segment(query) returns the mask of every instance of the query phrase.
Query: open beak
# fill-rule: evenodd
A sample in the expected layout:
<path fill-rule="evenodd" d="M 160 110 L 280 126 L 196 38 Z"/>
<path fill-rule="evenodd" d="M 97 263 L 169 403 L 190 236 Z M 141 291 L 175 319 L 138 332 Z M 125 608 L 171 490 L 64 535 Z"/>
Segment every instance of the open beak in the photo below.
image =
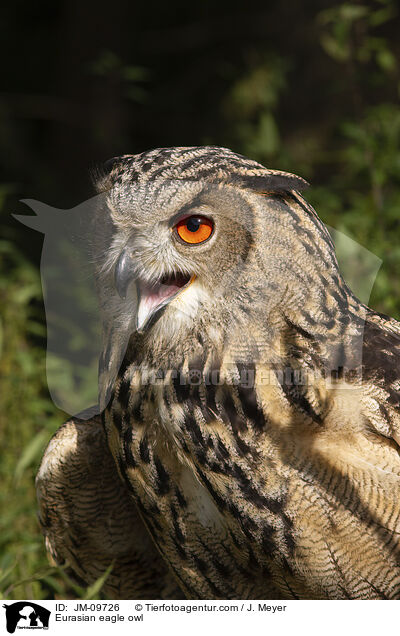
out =
<path fill-rule="evenodd" d="M 129 285 L 135 279 L 137 289 L 138 297 L 137 322 L 136 326 L 138 331 L 142 331 L 145 326 L 158 310 L 166 305 L 181 292 L 185 289 L 195 280 L 195 276 L 188 275 L 179 273 L 166 275 L 161 280 L 154 283 L 149 283 L 136 277 L 131 257 L 128 251 L 124 250 L 121 254 L 117 262 L 115 270 L 115 286 L 121 298 L 125 299 Z"/>
<path fill-rule="evenodd" d="M 193 281 L 195 277 L 178 273 L 173 275 L 164 276 L 161 281 L 154 284 L 150 284 L 141 280 L 137 280 L 138 300 L 137 328 L 140 332 L 144 328 L 154 314 L 160 309 L 166 305 L 182 291 L 188 287 Z"/>

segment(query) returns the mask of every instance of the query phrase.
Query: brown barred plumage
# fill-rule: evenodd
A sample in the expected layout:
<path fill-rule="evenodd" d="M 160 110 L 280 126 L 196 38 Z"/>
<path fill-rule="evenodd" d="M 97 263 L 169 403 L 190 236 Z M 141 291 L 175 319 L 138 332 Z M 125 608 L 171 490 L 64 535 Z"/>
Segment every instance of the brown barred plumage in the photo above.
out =
<path fill-rule="evenodd" d="M 97 507 L 104 506 L 101 525 L 123 505 L 118 536 L 122 559 L 116 562 L 107 594 L 119 596 L 128 558 L 140 580 L 141 552 L 148 543 L 139 515 L 181 589 L 190 598 L 359 599 L 400 598 L 400 503 L 396 493 L 399 483 L 400 325 L 394 320 L 374 313 L 355 298 L 340 276 L 329 232 L 298 192 L 306 183 L 295 176 L 265 168 L 226 149 L 208 147 L 163 149 L 112 160 L 99 178 L 99 191 L 105 195 L 94 222 L 96 256 L 105 255 L 97 277 L 104 327 L 104 352 L 100 375 L 100 399 L 107 442 L 122 482 L 108 461 L 100 468 L 109 451 L 102 445 L 95 451 L 85 443 L 74 444 L 76 463 L 66 469 L 65 459 L 76 425 L 70 423 L 56 435 L 62 446 L 49 445 L 38 478 L 43 523 L 51 550 L 66 560 L 79 577 L 90 583 L 115 554 L 92 542 L 78 543 L 70 539 L 95 524 Z M 77 525 L 60 498 L 60 489 L 80 504 L 74 481 L 86 476 L 86 461 L 96 452 L 92 475 L 98 475 L 111 497 L 99 496 L 88 509 L 86 493 Z M 199 215 L 213 220 L 212 237 L 200 245 L 184 245 L 175 232 L 176 220 Z M 141 305 L 173 284 L 181 290 L 140 318 Z M 171 588 L 163 561 L 150 551 L 149 560 L 166 580 L 154 579 L 153 596 Z M 131 523 L 139 528 L 136 543 L 127 528 Z M 84 437 L 95 426 L 94 422 L 80 425 Z M 123 594 L 142 594 L 133 585 Z M 139 280 L 137 293 L 130 281 Z"/>
<path fill-rule="evenodd" d="M 52 562 L 65 565 L 67 574 L 80 585 L 92 584 L 101 577 L 111 564 L 113 569 L 105 581 L 103 592 L 113 598 L 123 599 L 136 598 L 184 598 L 172 576 L 158 554 L 136 509 L 130 500 L 125 485 L 120 481 L 111 455 L 107 447 L 103 428 L 99 416 L 87 420 L 73 418 L 61 426 L 48 445 L 37 479 L 40 522 L 46 539 L 46 545 Z"/>

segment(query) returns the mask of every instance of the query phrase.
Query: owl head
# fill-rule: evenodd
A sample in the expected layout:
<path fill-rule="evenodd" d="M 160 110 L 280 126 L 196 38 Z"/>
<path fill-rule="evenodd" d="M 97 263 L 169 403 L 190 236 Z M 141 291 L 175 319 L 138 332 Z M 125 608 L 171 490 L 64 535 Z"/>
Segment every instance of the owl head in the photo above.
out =
<path fill-rule="evenodd" d="M 303 179 L 288 173 L 269 169 L 228 149 L 217 147 L 187 147 L 161 149 L 111 159 L 97 177 L 97 189 L 104 203 L 98 211 L 95 226 L 96 253 L 100 255 L 99 286 L 103 309 L 111 330 L 142 335 L 154 345 L 161 337 L 165 346 L 173 340 L 175 349 L 178 343 L 191 338 L 194 332 L 214 333 L 223 339 L 234 335 L 239 340 L 249 333 L 249 325 L 268 330 L 273 322 L 272 314 L 278 306 L 290 320 L 290 312 L 306 311 L 310 301 L 323 303 L 323 293 L 339 272 L 330 236 L 312 208 L 298 194 L 307 184 Z"/>

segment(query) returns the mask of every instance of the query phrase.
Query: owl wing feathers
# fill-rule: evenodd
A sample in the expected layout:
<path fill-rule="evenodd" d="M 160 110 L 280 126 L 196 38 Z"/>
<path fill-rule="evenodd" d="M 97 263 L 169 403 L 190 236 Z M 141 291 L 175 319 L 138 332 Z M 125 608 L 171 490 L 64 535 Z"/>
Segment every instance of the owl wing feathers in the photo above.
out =
<path fill-rule="evenodd" d="M 375 387 L 380 416 L 385 428 L 385 435 L 394 439 L 400 447 L 400 324 L 393 319 L 382 314 L 370 311 L 364 329 L 363 358 L 363 381 L 372 383 Z"/>
<path fill-rule="evenodd" d="M 90 585 L 100 578 L 109 566 L 113 567 L 102 589 L 108 597 L 121 599 L 128 598 L 148 599 L 163 598 L 182 598 L 182 593 L 158 553 L 136 508 L 119 477 L 107 445 L 100 417 L 94 417 L 87 421 L 74 417 L 62 425 L 50 442 L 45 452 L 36 481 L 40 522 L 51 562 L 66 566 L 66 571 L 79 585 Z"/>

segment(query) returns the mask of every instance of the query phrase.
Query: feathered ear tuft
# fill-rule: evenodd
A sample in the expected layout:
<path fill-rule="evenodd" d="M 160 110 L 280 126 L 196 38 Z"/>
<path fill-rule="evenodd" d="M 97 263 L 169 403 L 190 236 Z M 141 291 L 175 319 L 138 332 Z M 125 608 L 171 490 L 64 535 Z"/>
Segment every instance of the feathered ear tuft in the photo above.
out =
<path fill-rule="evenodd" d="M 106 161 L 102 164 L 94 166 L 91 170 L 91 179 L 97 193 L 105 192 L 109 190 L 111 186 L 111 175 L 112 169 L 119 157 L 115 157 Z"/>
<path fill-rule="evenodd" d="M 131 155 L 124 155 L 109 159 L 102 164 L 95 166 L 91 171 L 92 182 L 98 194 L 103 193 L 108 191 L 112 187 L 114 179 L 120 171 L 120 170 L 127 162 L 127 157 L 131 158 Z"/>
<path fill-rule="evenodd" d="M 239 177 L 242 181 L 242 187 L 248 188 L 260 193 L 277 192 L 286 192 L 294 190 L 298 191 L 302 191 L 309 187 L 309 183 L 302 178 L 290 173 L 265 170 L 265 175 L 250 176 Z"/>

